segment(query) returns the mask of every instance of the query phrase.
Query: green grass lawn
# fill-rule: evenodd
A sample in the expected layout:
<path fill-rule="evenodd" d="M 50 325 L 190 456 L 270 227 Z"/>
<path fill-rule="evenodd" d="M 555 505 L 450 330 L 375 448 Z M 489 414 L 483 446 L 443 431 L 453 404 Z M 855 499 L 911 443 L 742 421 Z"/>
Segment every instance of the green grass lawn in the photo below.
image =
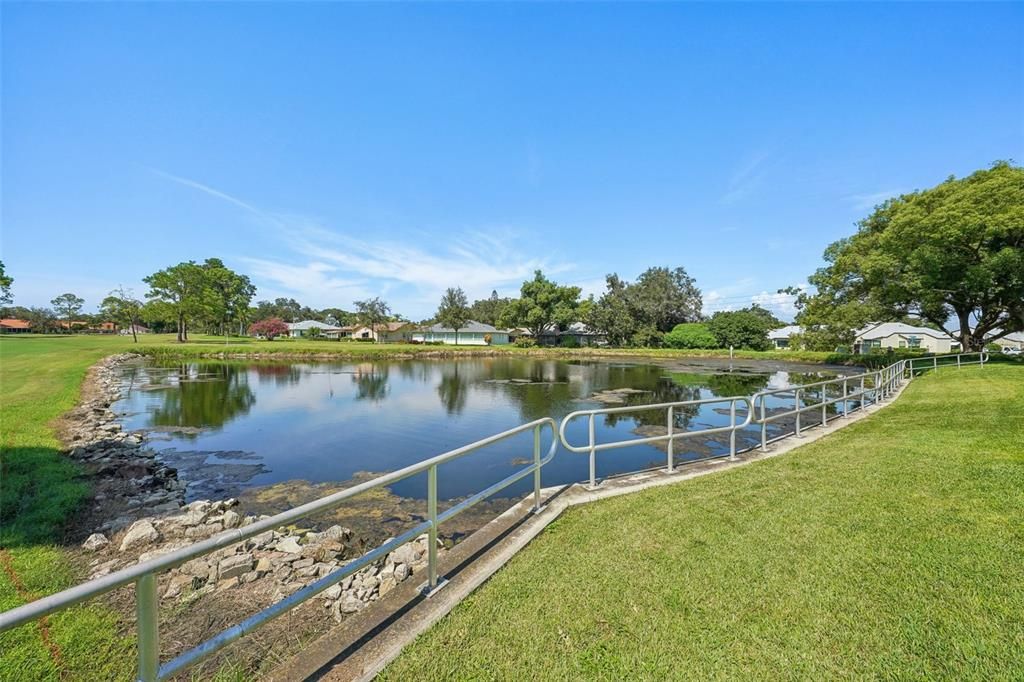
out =
<path fill-rule="evenodd" d="M 59 545 L 67 519 L 85 499 L 89 487 L 78 479 L 78 467 L 62 455 L 50 423 L 76 404 L 87 368 L 101 357 L 120 351 L 124 340 L 111 337 L 81 336 L 73 337 L 8 337 L 0 339 L 0 551 L 0 564 L 0 611 L 71 586 L 84 577 L 68 563 Z M 119 636 L 115 616 L 100 605 L 94 604 L 48 618 L 47 643 L 39 626 L 26 626 L 0 635 L 0 679 L 75 679 L 123 679 L 132 674 L 134 666 L 133 639 Z M 53 651 L 59 652 L 60 665 L 55 662 Z"/>
<path fill-rule="evenodd" d="M 384 674 L 384 679 L 806 679 L 845 678 L 1010 680 L 1024 678 L 1024 366 L 995 366 L 943 371 L 915 380 L 896 403 L 877 415 L 784 456 L 687 482 L 571 509 L 465 602 L 413 644 Z"/>

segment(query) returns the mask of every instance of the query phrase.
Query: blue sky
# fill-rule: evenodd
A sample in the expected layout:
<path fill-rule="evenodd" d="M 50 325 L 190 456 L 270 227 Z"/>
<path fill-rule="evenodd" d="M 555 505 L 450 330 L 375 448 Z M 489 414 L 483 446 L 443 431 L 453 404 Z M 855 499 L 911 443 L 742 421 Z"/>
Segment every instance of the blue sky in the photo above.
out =
<path fill-rule="evenodd" d="M 770 300 L 778 288 L 801 283 L 821 262 L 822 251 L 886 196 L 928 186 L 1004 158 L 1024 159 L 1024 4 L 198 4 L 4 4 L 2 8 L 2 258 L 14 279 L 15 304 L 40 306 L 69 289 L 85 297 L 90 311 L 110 289 L 122 283 L 143 294 L 142 276 L 181 260 L 217 257 L 252 277 L 262 298 L 290 295 L 313 307 L 349 307 L 354 299 L 380 294 L 412 319 L 430 315 L 444 287 L 461 285 L 471 297 L 513 293 L 535 267 L 596 293 L 610 271 L 631 279 L 650 265 L 684 266 L 704 289 L 707 311 Z"/>

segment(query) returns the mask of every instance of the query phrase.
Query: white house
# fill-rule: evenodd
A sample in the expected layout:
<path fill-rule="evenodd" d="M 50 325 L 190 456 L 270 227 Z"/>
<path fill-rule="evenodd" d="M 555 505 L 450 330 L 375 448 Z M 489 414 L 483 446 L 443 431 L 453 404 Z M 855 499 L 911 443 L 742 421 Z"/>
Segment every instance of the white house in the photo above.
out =
<path fill-rule="evenodd" d="M 803 334 L 803 328 L 797 325 L 789 325 L 768 332 L 768 339 L 774 349 L 787 349 L 791 348 L 790 341 L 790 336 L 796 334 Z"/>
<path fill-rule="evenodd" d="M 1024 350 L 1024 332 L 1014 332 L 1016 333 L 1011 333 L 994 342 L 1002 348 L 1013 348 L 1019 350 Z"/>
<path fill-rule="evenodd" d="M 509 333 L 503 330 L 499 330 L 490 325 L 469 320 L 464 327 L 459 329 L 457 333 L 457 344 L 462 345 L 505 345 L 509 343 Z M 412 340 L 420 343 L 438 342 L 449 344 L 456 344 L 456 330 L 444 327 L 438 323 L 412 333 Z"/>
<path fill-rule="evenodd" d="M 295 323 L 287 323 L 288 331 L 288 335 L 293 338 L 308 337 L 312 329 L 318 329 L 322 335 L 337 334 L 340 328 L 321 321 L 311 320 L 306 320 Z"/>
<path fill-rule="evenodd" d="M 916 348 L 933 353 L 943 353 L 958 352 L 961 344 L 944 332 L 925 327 L 918 327 L 896 321 L 869 325 L 855 332 L 854 353 L 866 353 L 876 348 L 881 349 Z"/>

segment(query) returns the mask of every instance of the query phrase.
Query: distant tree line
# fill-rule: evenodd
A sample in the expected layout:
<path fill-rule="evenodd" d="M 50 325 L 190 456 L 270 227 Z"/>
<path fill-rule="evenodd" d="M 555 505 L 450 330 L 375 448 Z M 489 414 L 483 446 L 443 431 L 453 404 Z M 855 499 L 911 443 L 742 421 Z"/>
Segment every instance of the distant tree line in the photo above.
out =
<path fill-rule="evenodd" d="M 935 187 L 887 200 L 859 223 L 856 234 L 833 243 L 824 252 L 825 265 L 808 278 L 811 287 L 779 290 L 793 296 L 803 334 L 792 345 L 831 351 L 852 346 L 856 330 L 871 322 L 900 321 L 941 330 L 958 339 L 965 350 L 975 350 L 1010 333 L 1024 331 L 1024 167 L 1001 161 L 961 179 L 951 177 Z M 502 328 L 523 328 L 537 338 L 582 323 L 613 346 L 768 349 L 768 332 L 784 323 L 759 305 L 703 316 L 702 293 L 683 267 L 650 267 L 631 283 L 615 273 L 607 275 L 604 293 L 582 299 L 580 287 L 556 283 L 539 270 L 521 285 L 518 297 L 500 297 L 497 292 L 470 303 L 461 287 L 446 290 L 435 315 L 422 323 L 438 322 L 458 332 L 474 321 Z M 11 306 L 13 279 L 0 261 L 0 314 L 29 321 L 34 331 L 69 331 L 111 320 L 128 329 L 142 323 L 157 332 L 174 331 L 181 342 L 193 331 L 218 334 L 243 333 L 254 323 L 276 319 L 281 324 L 303 320 L 322 321 L 326 327 L 362 324 L 377 329 L 387 321 L 406 320 L 379 297 L 353 302 L 353 309 L 308 307 L 289 297 L 252 302 L 256 291 L 249 278 L 226 267 L 221 259 L 209 258 L 202 262 L 186 261 L 159 271 L 143 279 L 149 287 L 144 302 L 122 287 L 109 293 L 95 316 L 83 312 L 84 300 L 70 291 L 53 298 L 50 309 Z"/>

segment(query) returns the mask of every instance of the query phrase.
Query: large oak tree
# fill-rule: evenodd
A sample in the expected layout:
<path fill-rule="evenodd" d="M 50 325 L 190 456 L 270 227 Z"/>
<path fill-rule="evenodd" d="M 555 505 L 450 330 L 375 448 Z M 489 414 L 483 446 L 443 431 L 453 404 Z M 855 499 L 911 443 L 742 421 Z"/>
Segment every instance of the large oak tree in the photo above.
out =
<path fill-rule="evenodd" d="M 862 322 L 867 315 L 897 320 L 907 315 L 919 316 L 960 341 L 963 350 L 980 350 L 987 343 L 1024 328 L 1024 168 L 1001 161 L 961 179 L 951 177 L 936 187 L 890 199 L 860 223 L 856 234 L 831 245 L 824 255 L 828 264 L 808 279 L 817 289 L 817 295 L 806 301 L 798 321 L 814 328 L 827 326 L 832 309 L 844 320 Z"/>

